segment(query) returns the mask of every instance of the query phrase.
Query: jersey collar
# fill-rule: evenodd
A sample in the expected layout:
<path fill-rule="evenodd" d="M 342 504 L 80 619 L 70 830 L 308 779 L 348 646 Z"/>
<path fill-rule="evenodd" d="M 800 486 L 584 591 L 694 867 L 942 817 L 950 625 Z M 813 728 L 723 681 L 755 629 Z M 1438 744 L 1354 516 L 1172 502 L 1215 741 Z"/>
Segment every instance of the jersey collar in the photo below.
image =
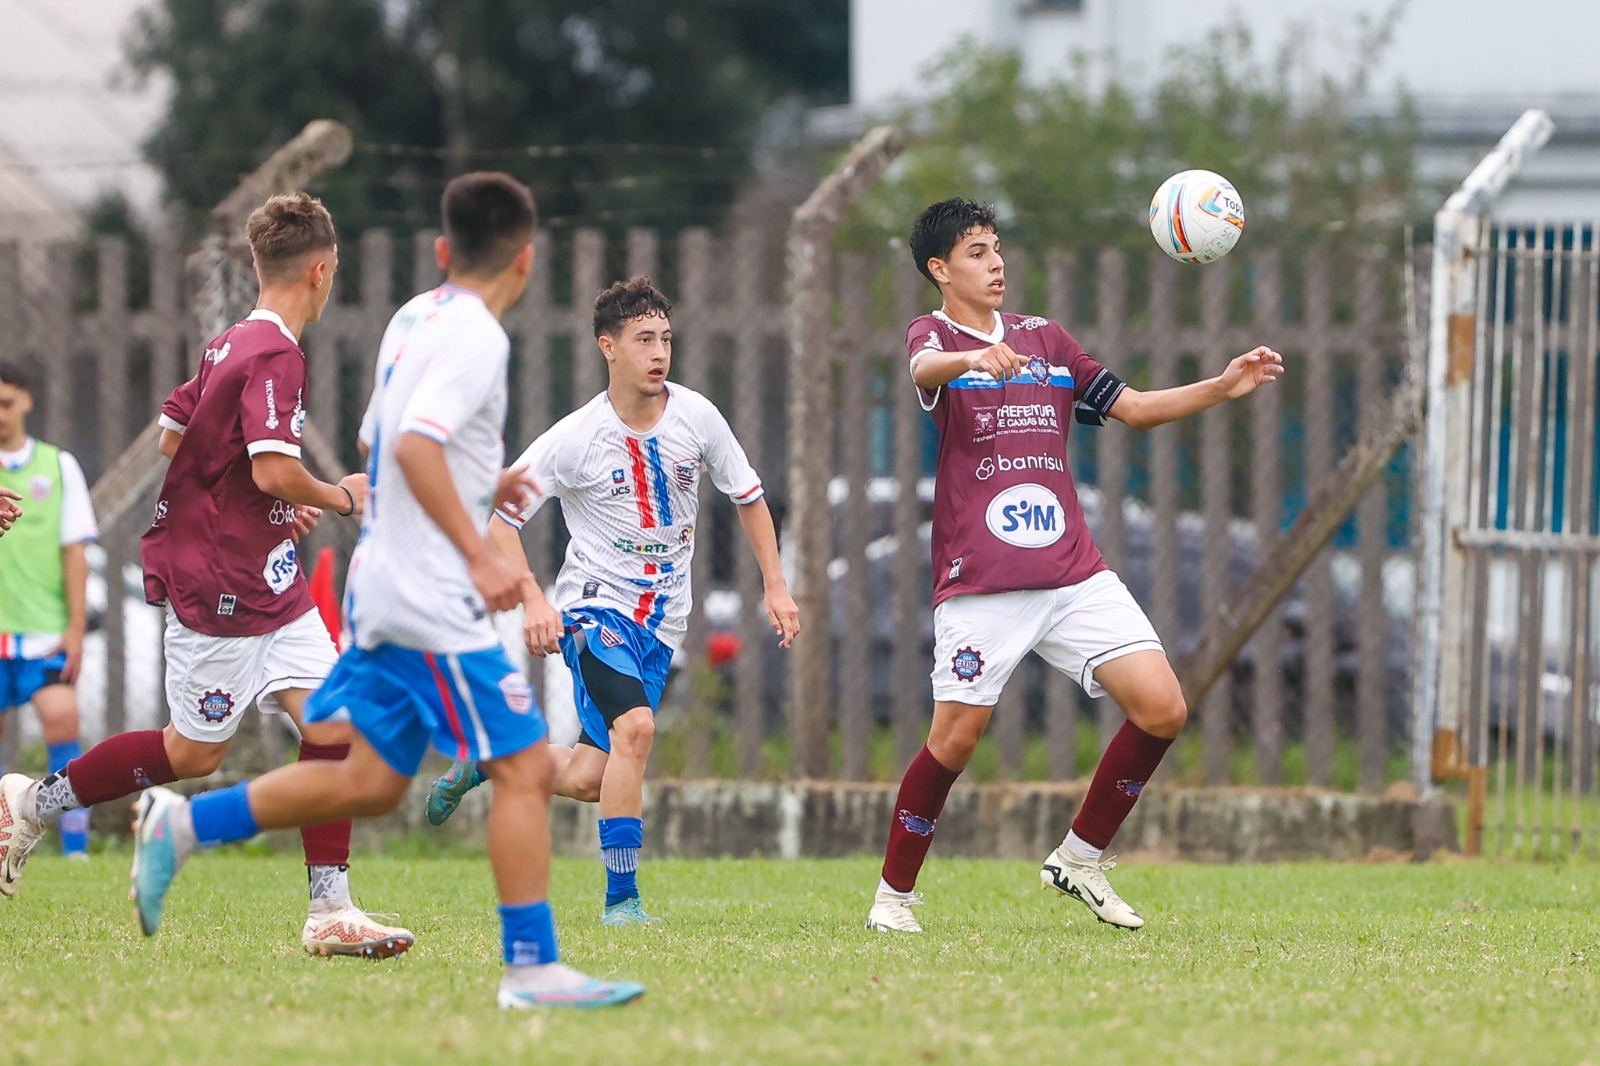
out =
<path fill-rule="evenodd" d="M 955 322 L 941 309 L 933 312 L 934 316 L 951 327 L 968 335 L 992 345 L 1004 341 L 1005 325 L 999 310 L 994 312 L 994 329 L 988 335 Z"/>
<path fill-rule="evenodd" d="M 37 441 L 31 435 L 25 437 L 24 443 L 21 449 L 15 452 L 8 452 L 0 451 L 0 467 L 10 471 L 20 470 L 32 461 L 36 448 Z"/>
<path fill-rule="evenodd" d="M 265 321 L 274 324 L 290 342 L 298 346 L 298 339 L 287 327 L 283 319 L 276 313 L 268 309 L 257 308 L 247 315 L 245 321 Z"/>

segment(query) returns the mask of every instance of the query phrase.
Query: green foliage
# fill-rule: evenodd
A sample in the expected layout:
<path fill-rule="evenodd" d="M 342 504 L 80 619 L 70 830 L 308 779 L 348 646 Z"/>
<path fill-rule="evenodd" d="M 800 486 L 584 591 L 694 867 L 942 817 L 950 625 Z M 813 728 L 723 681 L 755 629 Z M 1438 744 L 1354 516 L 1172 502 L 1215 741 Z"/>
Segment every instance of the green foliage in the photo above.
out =
<path fill-rule="evenodd" d="M 1167 58 L 1165 74 L 1145 98 L 1114 82 L 1098 90 L 1085 60 L 1068 79 L 1030 85 L 1015 54 L 958 46 L 928 72 L 940 91 L 924 114 L 903 116 L 905 127 L 921 131 L 902 162 L 851 220 L 847 239 L 856 246 L 881 247 L 885 240 L 903 242 L 910 220 L 924 205 L 957 194 L 997 203 L 1007 232 L 1035 247 L 1124 247 L 1146 253 L 1151 246 L 1146 225 L 1150 197 L 1166 176 L 1186 168 L 1212 169 L 1231 179 L 1245 199 L 1252 247 L 1386 241 L 1419 212 L 1419 187 L 1412 163 L 1419 129 L 1408 100 L 1390 117 L 1358 117 L 1352 110 L 1387 39 L 1390 24 L 1369 24 L 1349 72 L 1307 85 L 1305 44 L 1292 42 L 1275 58 L 1260 57 L 1244 24 L 1231 24 Z"/>
<path fill-rule="evenodd" d="M 769 105 L 794 95 L 825 103 L 842 97 L 846 82 L 847 0 L 788 0 L 760 6 L 725 0 L 689 5 L 652 0 L 160 0 L 139 20 L 129 49 L 135 71 L 170 76 L 174 91 L 168 115 L 147 146 L 177 201 L 209 208 L 273 150 L 314 118 L 335 118 L 352 127 L 359 148 L 353 161 L 317 183 L 346 234 L 377 224 L 414 228 L 434 225 L 441 184 L 452 174 L 480 168 L 507 169 L 532 184 L 546 219 L 560 223 L 677 225 L 705 219 L 726 205 L 745 173 L 759 122 Z"/>
<path fill-rule="evenodd" d="M 879 872 L 877 858 L 822 861 L 646 861 L 640 875 L 647 905 L 669 921 L 651 929 L 607 929 L 598 924 L 604 878 L 597 860 L 557 860 L 551 886 L 565 960 L 601 976 L 641 979 L 649 991 L 637 1005 L 609 1012 L 501 1013 L 493 1003 L 500 948 L 490 870 L 483 856 L 427 860 L 358 856 L 351 881 L 369 907 L 395 911 L 420 939 L 410 954 L 384 963 L 307 958 L 297 944 L 306 879 L 296 857 L 248 858 L 227 851 L 196 856 L 174 887 L 159 938 L 140 938 L 126 900 L 125 860 L 109 856 L 78 865 L 44 854 L 31 861 L 20 898 L 5 903 L 8 1056 L 15 1063 L 225 1062 L 239 1066 L 303 1061 L 445 1064 L 915 1063 L 1010 1064 L 1087 1056 L 1097 1063 L 1548 1063 L 1592 1060 L 1600 992 L 1592 926 L 1597 867 L 1474 863 L 1229 866 L 1124 863 L 1111 878 L 1151 923 L 1135 934 L 1096 924 L 1078 903 L 1039 892 L 1034 863 L 941 859 L 937 845 L 922 878 L 924 935 L 915 938 L 865 933 L 860 926 Z"/>

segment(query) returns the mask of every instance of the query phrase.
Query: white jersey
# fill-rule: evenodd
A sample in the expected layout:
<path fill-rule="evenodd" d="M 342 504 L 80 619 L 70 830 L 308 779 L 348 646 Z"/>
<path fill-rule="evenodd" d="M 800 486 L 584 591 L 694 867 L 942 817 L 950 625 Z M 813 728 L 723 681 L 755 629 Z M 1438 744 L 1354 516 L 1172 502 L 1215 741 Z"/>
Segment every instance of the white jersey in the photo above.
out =
<path fill-rule="evenodd" d="M 526 466 L 538 487 L 532 503 L 523 513 L 495 512 L 518 529 L 549 499 L 558 498 L 571 536 L 565 560 L 550 600 L 556 608 L 605 607 L 620 611 L 676 649 L 683 640 L 692 599 L 690 581 L 702 470 L 717 488 L 742 506 L 763 498 L 763 486 L 724 417 L 706 397 L 673 383 L 662 418 L 644 434 L 628 428 L 615 413 L 607 393 L 600 394 L 536 439 L 513 466 Z"/>
<path fill-rule="evenodd" d="M 486 525 L 504 456 L 502 435 L 507 407 L 508 335 L 475 292 L 447 284 L 409 300 L 391 319 L 380 348 L 374 391 L 359 436 L 368 449 L 372 495 L 347 580 L 346 611 L 356 644 L 367 650 L 384 643 L 454 655 L 501 645 L 461 554 L 422 508 L 394 460 L 394 447 L 403 434 L 419 433 L 442 444 L 454 484 L 477 529 Z"/>

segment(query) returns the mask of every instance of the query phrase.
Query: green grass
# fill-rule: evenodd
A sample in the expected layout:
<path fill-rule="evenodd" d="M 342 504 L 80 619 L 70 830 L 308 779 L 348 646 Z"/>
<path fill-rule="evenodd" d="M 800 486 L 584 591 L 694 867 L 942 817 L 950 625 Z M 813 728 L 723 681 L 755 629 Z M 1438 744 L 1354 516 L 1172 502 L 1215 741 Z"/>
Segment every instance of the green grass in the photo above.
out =
<path fill-rule="evenodd" d="M 45 855 L 31 863 L 21 897 L 0 907 L 0 980 L 4 980 L 9 1063 L 432 1063 L 948 1063 L 1549 1062 L 1600 1061 L 1600 928 L 1594 920 L 1600 866 L 1472 864 L 1224 867 L 1147 865 L 1119 868 L 1113 880 L 1151 922 L 1134 934 L 1096 924 L 1079 905 L 1039 893 L 1030 863 L 933 860 L 924 875 L 923 937 L 868 935 L 859 927 L 876 875 L 875 861 L 653 861 L 643 871 L 647 903 L 671 919 L 663 929 L 606 930 L 598 925 L 598 864 L 558 861 L 553 886 L 567 959 L 600 975 L 643 979 L 650 991 L 641 1004 L 608 1013 L 501 1014 L 493 1005 L 499 944 L 488 865 L 481 856 L 362 858 L 354 873 L 358 893 L 372 908 L 399 911 L 420 940 L 411 955 L 385 963 L 309 959 L 297 946 L 304 874 L 290 858 L 229 854 L 199 856 L 176 885 L 159 938 L 139 937 L 126 898 L 125 855 L 105 854 L 79 866 Z"/>

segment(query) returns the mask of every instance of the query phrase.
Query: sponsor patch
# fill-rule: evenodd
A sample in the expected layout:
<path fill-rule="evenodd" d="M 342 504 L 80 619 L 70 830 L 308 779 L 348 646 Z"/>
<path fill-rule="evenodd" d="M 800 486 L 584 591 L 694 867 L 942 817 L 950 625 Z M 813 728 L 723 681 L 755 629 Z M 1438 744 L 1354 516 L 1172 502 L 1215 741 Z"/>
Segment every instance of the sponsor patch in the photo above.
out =
<path fill-rule="evenodd" d="M 30 478 L 29 485 L 29 495 L 37 502 L 43 502 L 49 499 L 53 489 L 53 481 L 47 475 L 35 475 Z"/>
<path fill-rule="evenodd" d="M 948 574 L 948 580 L 955 580 L 959 578 L 964 560 L 964 557 L 958 557 L 951 562 Z"/>
<path fill-rule="evenodd" d="M 583 585 L 581 598 L 586 599 L 594 598 L 598 595 L 600 584 L 598 581 L 586 581 Z"/>
<path fill-rule="evenodd" d="M 614 469 L 611 473 L 611 479 L 613 484 L 621 484 L 625 482 L 626 478 L 626 472 L 622 469 Z"/>
<path fill-rule="evenodd" d="M 979 481 L 985 481 L 992 477 L 996 471 L 996 467 L 993 458 L 985 456 L 979 463 L 975 470 L 975 475 Z"/>
<path fill-rule="evenodd" d="M 271 553 L 263 570 L 263 577 L 269 589 L 276 595 L 280 595 L 291 587 L 299 573 L 297 554 L 294 542 L 290 539 L 285 539 Z"/>
<path fill-rule="evenodd" d="M 534 704 L 533 693 L 527 681 L 521 674 L 513 672 L 506 675 L 499 681 L 499 687 L 505 699 L 507 706 L 513 713 L 525 715 L 531 712 Z"/>
<path fill-rule="evenodd" d="M 230 616 L 234 613 L 237 603 L 236 595 L 228 594 L 222 594 L 219 598 L 217 612 L 219 616 Z"/>
<path fill-rule="evenodd" d="M 157 503 L 152 524 L 158 523 L 166 518 L 169 512 L 169 508 L 168 501 L 161 499 Z"/>
<path fill-rule="evenodd" d="M 694 525 L 686 525 L 679 531 L 678 541 L 680 545 L 687 545 L 693 540 L 695 529 Z"/>
<path fill-rule="evenodd" d="M 975 410 L 973 414 L 973 431 L 972 438 L 974 443 L 978 443 L 993 439 L 996 434 L 997 419 L 995 408 Z"/>
<path fill-rule="evenodd" d="M 952 673 L 959 679 L 965 682 L 972 682 L 982 675 L 985 664 L 980 652 L 972 647 L 963 647 L 952 657 Z"/>
<path fill-rule="evenodd" d="M 1023 548 L 1042 548 L 1056 543 L 1064 535 L 1065 515 L 1059 499 L 1049 488 L 1033 483 L 1026 483 L 1005 488 L 993 498 L 986 509 L 985 518 L 989 531 L 1004 543 Z"/>
<path fill-rule="evenodd" d="M 234 706 L 234 701 L 232 695 L 221 690 L 207 691 L 199 700 L 199 711 L 202 717 L 209 722 L 219 723 L 231 716 Z"/>
<path fill-rule="evenodd" d="M 897 818 L 908 832 L 925 837 L 932 835 L 936 827 L 936 819 L 928 819 L 915 815 L 904 809 L 899 809 L 897 813 Z"/>
<path fill-rule="evenodd" d="M 273 379 L 268 378 L 265 383 L 265 395 L 267 415 L 264 424 L 269 429 L 276 429 L 280 423 L 278 417 L 275 396 L 275 387 Z"/>

